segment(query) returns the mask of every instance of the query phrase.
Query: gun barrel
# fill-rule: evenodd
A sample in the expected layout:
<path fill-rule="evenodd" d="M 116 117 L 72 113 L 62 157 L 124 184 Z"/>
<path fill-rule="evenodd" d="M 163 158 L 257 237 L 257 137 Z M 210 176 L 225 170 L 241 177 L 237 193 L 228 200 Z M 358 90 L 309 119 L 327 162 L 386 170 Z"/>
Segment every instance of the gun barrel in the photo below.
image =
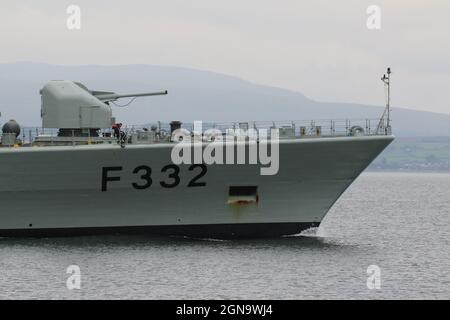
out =
<path fill-rule="evenodd" d="M 142 93 L 124 94 L 118 94 L 114 93 L 102 94 L 95 95 L 97 98 L 103 101 L 112 101 L 120 98 L 133 97 L 156 96 L 154 95 L 165 95 L 169 93 L 166 89 L 165 91 L 155 92 Z"/>

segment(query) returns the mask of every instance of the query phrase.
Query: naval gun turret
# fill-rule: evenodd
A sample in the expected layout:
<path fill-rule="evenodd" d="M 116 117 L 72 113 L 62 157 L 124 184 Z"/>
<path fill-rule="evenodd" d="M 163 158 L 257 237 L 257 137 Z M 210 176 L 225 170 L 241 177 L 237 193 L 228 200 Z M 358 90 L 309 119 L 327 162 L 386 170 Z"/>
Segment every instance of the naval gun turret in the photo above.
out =
<path fill-rule="evenodd" d="M 58 136 L 86 136 L 93 137 L 98 135 L 98 130 L 109 128 L 115 123 L 109 103 L 121 98 L 130 97 L 134 98 L 148 96 L 163 95 L 167 94 L 167 91 L 142 93 L 120 94 L 104 91 L 92 91 L 82 84 L 77 82 L 69 81 L 50 81 L 40 90 L 42 105 L 41 110 L 42 124 L 43 128 L 59 128 Z"/>

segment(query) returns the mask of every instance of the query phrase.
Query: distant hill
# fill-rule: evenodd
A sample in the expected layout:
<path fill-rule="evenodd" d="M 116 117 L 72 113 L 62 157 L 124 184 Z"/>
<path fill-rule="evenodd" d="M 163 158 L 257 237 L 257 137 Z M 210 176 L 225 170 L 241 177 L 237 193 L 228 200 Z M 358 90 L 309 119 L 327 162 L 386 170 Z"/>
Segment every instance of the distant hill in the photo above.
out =
<path fill-rule="evenodd" d="M 414 171 L 431 171 L 450 172 L 450 137 L 397 137 L 377 158 L 370 166 L 369 169 L 374 170 Z"/>
<path fill-rule="evenodd" d="M 0 110 L 2 114 L 1 123 L 12 117 L 25 126 L 40 125 L 40 100 L 39 89 L 49 80 L 57 79 L 74 80 L 84 83 L 90 89 L 122 92 L 134 92 L 168 89 L 170 95 L 138 99 L 128 108 L 115 108 L 114 113 L 120 121 L 129 124 L 141 124 L 151 122 L 177 120 L 191 121 L 195 120 L 212 121 L 257 120 L 291 120 L 362 118 L 379 118 L 384 107 L 345 103 L 326 103 L 311 100 L 298 92 L 251 83 L 236 77 L 205 71 L 177 67 L 140 65 L 106 66 L 89 65 L 81 66 L 60 66 L 36 63 L 20 62 L 21 63 L 0 64 Z M 393 115 L 394 133 L 399 136 L 450 136 L 450 115 L 410 110 L 394 106 Z"/>

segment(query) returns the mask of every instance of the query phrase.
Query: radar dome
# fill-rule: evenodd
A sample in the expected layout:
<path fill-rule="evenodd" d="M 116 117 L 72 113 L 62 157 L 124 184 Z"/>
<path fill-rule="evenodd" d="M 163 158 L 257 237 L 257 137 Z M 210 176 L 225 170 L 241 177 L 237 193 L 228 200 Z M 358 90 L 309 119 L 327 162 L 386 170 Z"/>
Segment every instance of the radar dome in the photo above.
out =
<path fill-rule="evenodd" d="M 20 125 L 15 121 L 16 120 L 11 119 L 3 125 L 2 130 L 3 133 L 12 133 L 16 135 L 16 137 L 18 137 L 21 131 Z"/>

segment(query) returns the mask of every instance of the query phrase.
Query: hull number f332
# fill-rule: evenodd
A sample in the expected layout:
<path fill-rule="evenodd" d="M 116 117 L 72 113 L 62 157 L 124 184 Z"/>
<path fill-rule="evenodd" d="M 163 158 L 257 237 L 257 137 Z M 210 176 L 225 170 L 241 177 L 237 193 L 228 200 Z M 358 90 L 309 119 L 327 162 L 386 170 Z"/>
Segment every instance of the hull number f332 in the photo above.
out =
<path fill-rule="evenodd" d="M 144 190 L 150 187 L 154 184 L 152 177 L 152 170 L 150 166 L 142 165 L 136 167 L 131 173 L 136 176 L 136 181 L 131 183 L 131 187 L 138 190 Z M 173 188 L 178 186 L 182 179 L 180 176 L 180 167 L 173 164 L 165 165 L 160 171 L 167 176 L 156 182 L 163 188 Z M 120 173 L 123 169 L 122 166 L 116 166 L 114 167 L 103 167 L 102 172 L 101 191 L 106 192 L 108 189 L 108 183 L 113 182 L 121 181 Z M 201 178 L 205 176 L 207 172 L 207 166 L 204 164 L 194 164 L 189 166 L 188 170 L 194 172 L 194 176 L 189 180 L 188 187 L 202 187 L 206 186 L 206 182 L 201 181 Z"/>

